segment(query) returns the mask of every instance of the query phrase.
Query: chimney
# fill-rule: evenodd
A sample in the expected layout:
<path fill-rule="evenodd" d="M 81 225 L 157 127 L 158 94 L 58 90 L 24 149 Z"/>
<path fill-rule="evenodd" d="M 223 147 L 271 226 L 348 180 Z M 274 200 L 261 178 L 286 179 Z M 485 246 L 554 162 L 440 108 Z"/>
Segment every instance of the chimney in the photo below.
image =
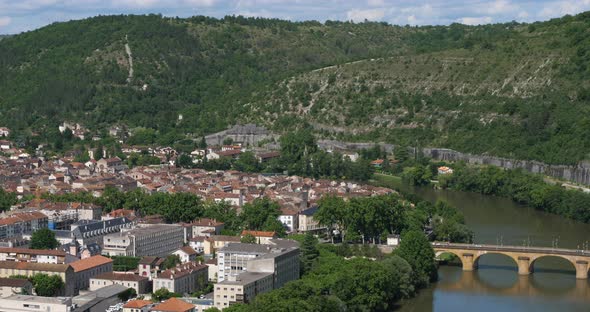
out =
<path fill-rule="evenodd" d="M 71 244 L 73 245 L 70 245 L 69 249 L 69 253 L 73 256 L 77 256 L 77 248 L 76 244 Z"/>

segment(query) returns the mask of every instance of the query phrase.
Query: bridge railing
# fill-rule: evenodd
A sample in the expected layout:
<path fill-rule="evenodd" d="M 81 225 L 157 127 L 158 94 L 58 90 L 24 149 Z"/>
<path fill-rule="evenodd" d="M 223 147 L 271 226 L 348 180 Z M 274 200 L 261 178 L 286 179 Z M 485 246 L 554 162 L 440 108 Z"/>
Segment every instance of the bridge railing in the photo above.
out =
<path fill-rule="evenodd" d="M 508 251 L 520 252 L 529 253 L 545 253 L 549 254 L 572 255 L 579 255 L 586 256 L 590 257 L 590 250 L 582 250 L 544 247 L 524 246 L 497 245 L 485 244 L 465 244 L 459 243 L 437 242 L 433 242 L 432 245 L 434 248 L 451 249 L 481 250 Z"/>

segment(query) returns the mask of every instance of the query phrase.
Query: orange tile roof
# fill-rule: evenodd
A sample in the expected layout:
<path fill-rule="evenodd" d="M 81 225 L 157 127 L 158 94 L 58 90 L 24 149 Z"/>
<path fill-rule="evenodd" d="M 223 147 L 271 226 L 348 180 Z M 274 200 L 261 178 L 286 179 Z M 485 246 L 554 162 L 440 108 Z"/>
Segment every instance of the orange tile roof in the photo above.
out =
<path fill-rule="evenodd" d="M 188 303 L 184 301 L 173 297 L 157 305 L 153 308 L 152 307 L 152 311 L 171 312 L 184 312 L 189 311 L 195 307 L 195 305 L 191 304 Z"/>
<path fill-rule="evenodd" d="M 273 237 L 277 234 L 273 231 L 272 232 L 268 231 L 257 231 L 243 230 L 241 234 L 241 236 L 246 236 L 244 235 L 250 234 L 256 237 Z"/>
<path fill-rule="evenodd" d="M 70 263 L 74 270 L 74 272 L 78 272 L 82 271 L 102 265 L 113 262 L 113 260 L 109 258 L 100 255 L 96 255 L 85 259 L 80 260 Z"/>
<path fill-rule="evenodd" d="M 146 300 L 134 300 L 130 301 L 123 306 L 123 308 L 137 308 L 139 309 L 149 305 L 152 304 L 152 301 Z"/>

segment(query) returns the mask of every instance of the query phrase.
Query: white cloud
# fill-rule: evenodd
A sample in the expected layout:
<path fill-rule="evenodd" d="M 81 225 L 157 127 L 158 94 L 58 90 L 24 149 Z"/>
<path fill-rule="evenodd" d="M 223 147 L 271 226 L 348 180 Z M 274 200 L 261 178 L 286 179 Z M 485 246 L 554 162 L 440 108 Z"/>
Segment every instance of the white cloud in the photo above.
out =
<path fill-rule="evenodd" d="M 459 23 L 467 25 L 477 25 L 488 24 L 492 22 L 493 20 L 492 18 L 488 16 L 483 16 L 485 17 L 463 17 L 456 20 Z"/>
<path fill-rule="evenodd" d="M 574 0 L 570 1 L 556 1 L 545 5 L 537 15 L 542 19 L 546 19 L 550 18 L 559 17 L 568 14 L 572 15 L 590 9 L 590 0 Z"/>
<path fill-rule="evenodd" d="M 504 14 L 517 11 L 519 8 L 519 6 L 507 0 L 497 0 L 490 3 L 485 1 L 480 8 L 476 9 L 476 12 L 481 13 L 488 15 L 493 15 Z"/>
<path fill-rule="evenodd" d="M 382 7 L 386 5 L 384 0 L 367 0 L 367 4 L 370 6 L 375 7 Z"/>
<path fill-rule="evenodd" d="M 353 9 L 347 12 L 347 19 L 356 22 L 361 22 L 365 20 L 376 21 L 382 20 L 385 15 L 385 10 L 383 9 L 369 9 L 363 10 L 357 9 Z"/>
<path fill-rule="evenodd" d="M 0 27 L 9 25 L 12 21 L 13 20 L 9 17 L 5 16 L 1 16 L 0 19 Z"/>

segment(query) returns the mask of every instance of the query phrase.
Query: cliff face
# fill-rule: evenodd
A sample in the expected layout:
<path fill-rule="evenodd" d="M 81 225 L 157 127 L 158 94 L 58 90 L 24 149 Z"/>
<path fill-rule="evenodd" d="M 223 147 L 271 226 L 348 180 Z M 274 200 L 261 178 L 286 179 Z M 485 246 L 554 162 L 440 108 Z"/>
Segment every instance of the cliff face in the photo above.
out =
<path fill-rule="evenodd" d="M 489 156 L 475 155 L 463 153 L 448 149 L 440 148 L 424 148 L 423 152 L 425 156 L 435 159 L 449 161 L 464 161 L 471 164 L 477 164 L 492 165 L 508 169 L 514 169 L 521 168 L 533 173 L 541 174 L 582 184 L 586 185 L 590 185 L 590 164 L 584 162 L 575 166 L 559 165 L 551 165 L 536 161 L 518 160 Z"/>
<path fill-rule="evenodd" d="M 477 155 L 459 152 L 451 149 L 441 148 L 423 148 L 422 153 L 427 157 L 437 160 L 449 161 L 454 162 L 459 161 L 463 161 L 470 164 L 483 165 L 491 165 L 507 169 L 516 169 L 521 168 L 532 173 L 541 174 L 585 185 L 590 185 L 590 164 L 586 162 L 582 162 L 575 166 L 565 165 L 552 165 L 536 161 L 520 160 L 484 155 Z M 376 143 L 356 142 L 345 142 L 333 140 L 320 140 L 318 143 L 321 148 L 325 150 L 351 150 L 368 149 L 374 146 Z M 381 148 L 390 153 L 395 151 L 396 146 L 392 144 L 380 143 Z M 413 148 L 409 148 L 410 152 L 413 152 Z"/>

